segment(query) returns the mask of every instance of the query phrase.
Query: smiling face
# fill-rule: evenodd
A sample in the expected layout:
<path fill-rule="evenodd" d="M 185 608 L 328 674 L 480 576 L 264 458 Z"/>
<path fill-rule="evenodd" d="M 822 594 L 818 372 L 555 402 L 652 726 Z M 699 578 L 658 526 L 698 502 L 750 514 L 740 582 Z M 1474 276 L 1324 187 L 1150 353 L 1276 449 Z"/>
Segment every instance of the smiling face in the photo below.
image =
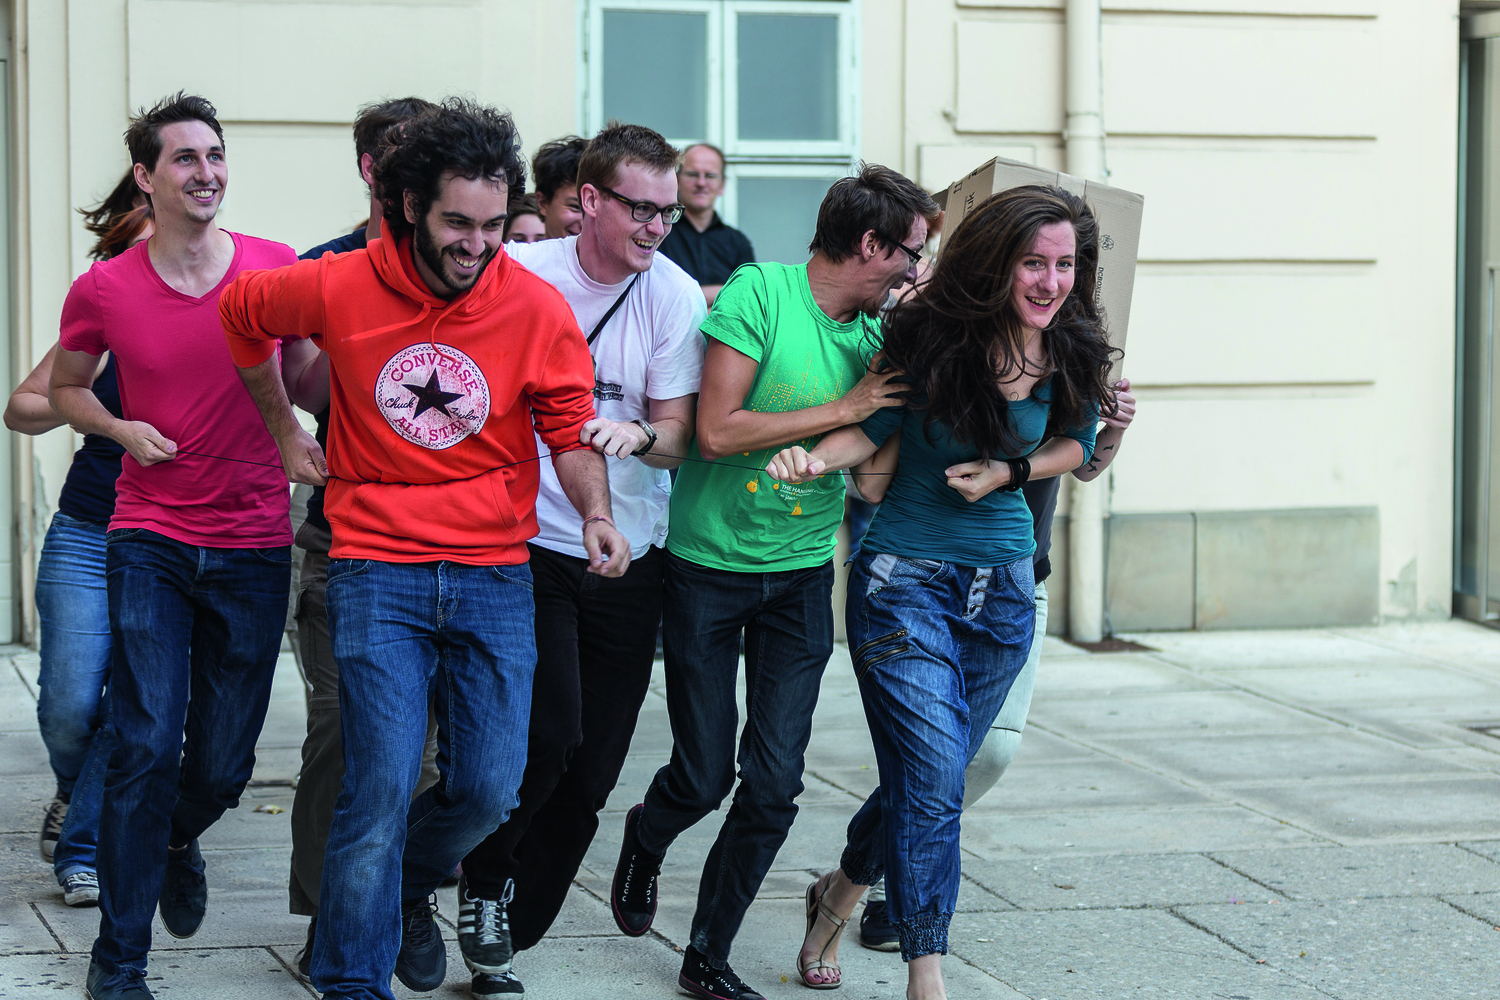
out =
<path fill-rule="evenodd" d="M 608 273 L 639 273 L 649 270 L 654 261 L 656 249 L 672 227 L 664 222 L 659 212 L 646 223 L 635 221 L 630 206 L 589 184 L 583 188 L 583 207 L 586 219 L 583 239 L 592 242 Z M 660 208 L 676 203 L 677 181 L 671 169 L 655 170 L 639 163 L 623 162 L 616 169 L 612 189 L 633 202 L 648 202 Z"/>
<path fill-rule="evenodd" d="M 559 185 L 550 200 L 537 191 L 537 199 L 545 225 L 545 238 L 550 239 L 578 235 L 581 231 L 584 214 L 581 205 L 577 185 L 572 183 Z"/>
<path fill-rule="evenodd" d="M 1028 251 L 1017 265 L 1012 277 L 1013 283 L 1011 305 L 1027 331 L 1042 330 L 1050 324 L 1073 287 L 1075 275 L 1076 234 L 1070 222 L 1060 221 L 1042 226 Z"/>
<path fill-rule="evenodd" d="M 407 220 L 414 224 L 415 263 L 421 277 L 435 295 L 448 300 L 473 287 L 501 246 L 503 229 L 506 218 L 508 185 L 503 179 L 489 178 L 469 179 L 445 171 L 439 182 L 439 194 L 425 215 L 418 219 L 416 198 L 409 190 L 406 195 L 405 210 Z"/>
<path fill-rule="evenodd" d="M 871 231 L 865 234 L 860 245 L 861 257 L 859 268 L 861 290 L 863 294 L 860 311 L 871 316 L 878 315 L 880 310 L 887 302 L 892 291 L 918 278 L 918 266 L 905 251 L 881 239 Z M 927 236 L 927 222 L 918 214 L 901 241 L 904 245 L 915 250 L 924 246 Z"/>
<path fill-rule="evenodd" d="M 227 184 L 227 166 L 222 142 L 210 126 L 199 119 L 165 125 L 159 131 L 162 148 L 154 168 L 148 171 L 144 164 L 136 164 L 134 168 L 137 185 L 151 196 L 154 214 L 159 218 L 180 217 L 199 224 L 211 223 L 216 216 Z"/>

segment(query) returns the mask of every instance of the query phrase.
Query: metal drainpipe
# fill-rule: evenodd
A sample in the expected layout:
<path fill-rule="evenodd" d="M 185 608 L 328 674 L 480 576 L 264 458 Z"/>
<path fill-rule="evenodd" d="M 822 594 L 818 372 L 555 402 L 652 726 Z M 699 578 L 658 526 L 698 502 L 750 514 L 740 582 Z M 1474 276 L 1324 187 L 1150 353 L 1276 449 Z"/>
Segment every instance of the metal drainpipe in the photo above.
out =
<path fill-rule="evenodd" d="M 1102 113 L 1101 0 L 1066 0 L 1066 115 L 1065 134 L 1067 173 L 1089 180 L 1105 181 L 1104 140 Z M 1072 479 L 1069 518 L 1069 634 L 1074 641 L 1097 642 L 1103 638 L 1104 606 L 1104 480 L 1087 483 Z"/>

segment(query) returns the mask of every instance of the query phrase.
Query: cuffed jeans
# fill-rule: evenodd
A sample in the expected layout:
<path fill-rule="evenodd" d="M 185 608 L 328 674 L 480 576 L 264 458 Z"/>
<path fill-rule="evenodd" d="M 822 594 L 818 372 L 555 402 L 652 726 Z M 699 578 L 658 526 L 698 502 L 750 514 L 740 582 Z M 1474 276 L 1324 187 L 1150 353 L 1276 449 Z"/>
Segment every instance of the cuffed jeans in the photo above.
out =
<path fill-rule="evenodd" d="M 108 697 L 111 723 L 119 742 L 109 762 L 103 798 L 98 851 L 101 919 L 92 957 L 108 977 L 103 985 L 118 985 L 128 968 L 144 974 L 151 938 L 151 921 L 160 895 L 169 845 L 182 846 L 197 838 L 237 801 L 253 770 L 255 745 L 265 717 L 283 628 L 290 577 L 289 547 L 222 549 L 188 545 L 143 528 L 109 531 L 106 561 L 113 657 Z"/>
<path fill-rule="evenodd" d="M 54 870 L 59 881 L 76 871 L 95 871 L 99 821 L 105 774 L 113 742 L 104 718 L 103 692 L 108 680 L 112 646 L 106 578 L 106 524 L 76 519 L 60 512 L 54 514 L 39 557 L 35 593 L 40 631 L 40 665 L 37 713 L 39 728 L 55 776 L 58 796 L 70 805 L 54 855 Z"/>
<path fill-rule="evenodd" d="M 475 566 L 446 562 L 407 564 L 335 558 L 328 569 L 327 602 L 333 649 L 339 668 L 345 770 L 327 843 L 312 966 L 312 984 L 327 997 L 392 1000 L 390 981 L 401 939 L 400 902 L 427 897 L 475 845 L 504 822 L 515 803 L 526 759 L 526 737 L 535 655 L 531 572 L 527 565 Z M 434 696 L 439 729 L 439 783 L 416 797 L 431 691 Z"/>
<path fill-rule="evenodd" d="M 499 900 L 509 879 L 515 879 L 514 894 L 507 910 L 515 950 L 534 947 L 556 918 L 598 828 L 598 815 L 617 783 L 650 681 L 663 598 L 665 551 L 650 547 L 633 560 L 623 578 L 609 578 L 587 572 L 588 561 L 532 545 L 530 564 L 534 578 L 538 661 L 532 695 L 527 761 L 518 804 L 509 819 L 464 858 L 463 869 L 471 896 Z"/>
<path fill-rule="evenodd" d="M 736 686 L 741 632 L 744 636 L 747 690 L 747 718 L 738 751 L 740 784 L 704 867 L 689 941 L 716 969 L 726 966 L 733 939 L 796 816 L 806 750 L 821 679 L 833 646 L 831 592 L 834 575 L 832 562 L 805 569 L 758 573 L 723 572 L 669 554 L 663 613 L 663 628 L 668 707 L 675 744 L 668 764 L 659 770 L 647 790 L 636 830 L 644 850 L 664 854 L 675 838 L 718 807 L 734 785 L 736 770 L 735 737 L 738 724 Z"/>
<path fill-rule="evenodd" d="M 846 611 L 847 634 L 879 768 L 880 785 L 851 820 L 840 868 L 855 885 L 871 885 L 884 875 L 890 919 L 898 930 L 904 960 L 947 951 L 947 930 L 957 899 L 960 875 L 959 821 L 964 795 L 964 768 L 985 738 L 1029 652 L 1035 620 L 1033 567 L 1029 557 L 987 572 L 947 563 L 862 552 L 852 567 Z"/>

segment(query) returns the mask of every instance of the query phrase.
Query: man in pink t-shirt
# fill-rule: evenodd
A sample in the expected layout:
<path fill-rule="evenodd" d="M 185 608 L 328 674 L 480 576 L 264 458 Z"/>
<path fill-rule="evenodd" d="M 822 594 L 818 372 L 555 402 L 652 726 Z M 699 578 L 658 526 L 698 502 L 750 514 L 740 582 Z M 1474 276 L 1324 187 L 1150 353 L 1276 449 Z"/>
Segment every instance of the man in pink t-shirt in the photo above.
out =
<path fill-rule="evenodd" d="M 115 659 L 108 685 L 109 711 L 120 743 L 109 763 L 100 828 L 99 860 L 101 923 L 86 981 L 93 1000 L 142 1000 L 154 909 L 172 935 L 187 938 L 197 931 L 207 905 L 204 865 L 196 838 L 236 804 L 254 765 L 254 749 L 266 712 L 290 583 L 288 488 L 278 451 L 232 362 L 219 319 L 219 293 L 242 271 L 277 267 L 296 262 L 290 247 L 221 230 L 214 222 L 228 178 L 221 130 L 209 101 L 179 94 L 134 118 L 126 136 L 137 183 L 151 199 L 156 229 L 151 240 L 92 268 L 74 283 L 65 302 L 51 388 L 51 404 L 75 429 L 108 436 L 126 447 L 106 549 L 108 603 Z M 108 349 L 116 359 L 124 419 L 111 417 L 90 390 L 98 355 Z"/>

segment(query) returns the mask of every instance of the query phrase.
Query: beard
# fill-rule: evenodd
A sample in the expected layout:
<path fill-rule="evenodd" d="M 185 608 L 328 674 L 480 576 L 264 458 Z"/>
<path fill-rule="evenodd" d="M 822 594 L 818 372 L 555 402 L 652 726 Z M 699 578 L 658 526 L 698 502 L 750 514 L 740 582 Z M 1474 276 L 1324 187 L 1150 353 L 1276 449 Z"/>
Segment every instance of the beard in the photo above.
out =
<path fill-rule="evenodd" d="M 479 263 L 472 277 L 462 278 L 449 274 L 446 257 L 450 256 L 448 247 L 439 247 L 429 227 L 428 221 L 424 218 L 416 227 L 414 238 L 415 248 L 422 260 L 444 286 L 456 295 L 466 291 L 476 284 L 498 252 L 498 247 L 487 249 L 480 258 Z"/>

